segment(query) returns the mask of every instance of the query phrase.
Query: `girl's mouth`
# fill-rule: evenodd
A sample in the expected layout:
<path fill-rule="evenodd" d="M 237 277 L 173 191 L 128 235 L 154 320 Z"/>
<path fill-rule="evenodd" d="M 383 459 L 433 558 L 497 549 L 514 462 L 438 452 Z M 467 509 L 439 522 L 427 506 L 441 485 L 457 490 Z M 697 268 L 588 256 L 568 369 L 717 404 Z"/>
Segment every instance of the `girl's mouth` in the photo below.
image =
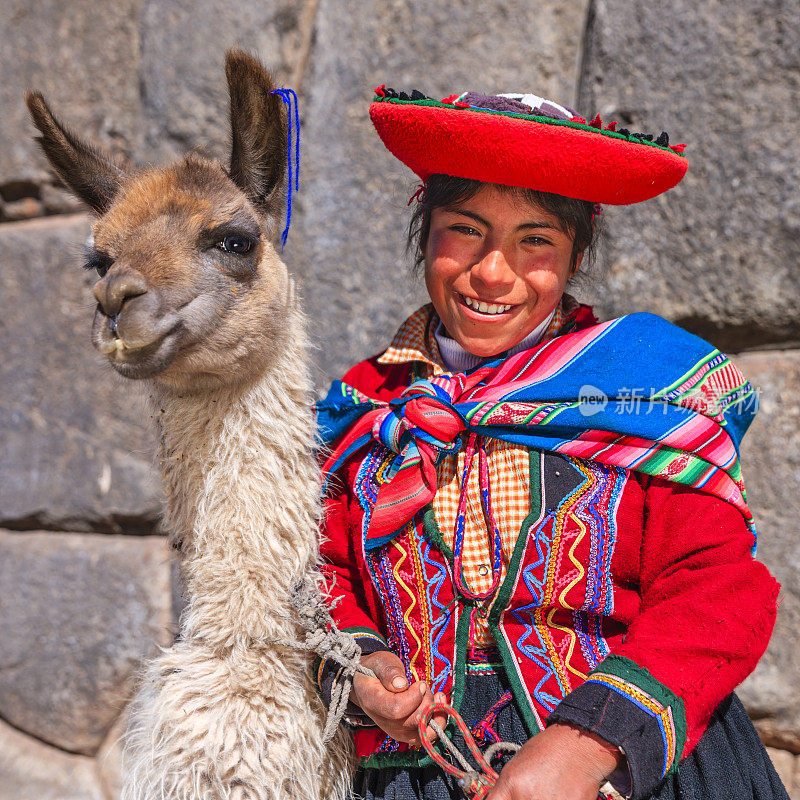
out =
<path fill-rule="evenodd" d="M 512 309 L 515 305 L 507 304 L 501 304 L 489 303 L 468 297 L 462 294 L 460 296 L 463 303 L 471 310 L 480 314 L 488 316 L 494 316 L 506 313 Z"/>

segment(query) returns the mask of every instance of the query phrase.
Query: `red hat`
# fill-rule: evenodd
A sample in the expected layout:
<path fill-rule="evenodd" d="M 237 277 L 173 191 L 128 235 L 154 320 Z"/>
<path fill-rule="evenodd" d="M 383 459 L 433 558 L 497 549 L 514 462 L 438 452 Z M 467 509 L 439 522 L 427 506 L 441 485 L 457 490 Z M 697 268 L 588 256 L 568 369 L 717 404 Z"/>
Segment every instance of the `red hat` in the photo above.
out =
<path fill-rule="evenodd" d="M 370 116 L 385 146 L 424 181 L 432 174 L 444 174 L 492 183 L 528 188 L 599 203 L 621 205 L 647 200 L 678 184 L 689 166 L 683 154 L 684 144 L 670 146 L 667 133 L 657 136 L 618 129 L 615 122 L 603 128 L 599 115 L 589 122 L 570 109 L 531 94 L 482 95 L 471 91 L 436 101 L 415 90 L 410 95 L 380 86 L 370 107 Z"/>

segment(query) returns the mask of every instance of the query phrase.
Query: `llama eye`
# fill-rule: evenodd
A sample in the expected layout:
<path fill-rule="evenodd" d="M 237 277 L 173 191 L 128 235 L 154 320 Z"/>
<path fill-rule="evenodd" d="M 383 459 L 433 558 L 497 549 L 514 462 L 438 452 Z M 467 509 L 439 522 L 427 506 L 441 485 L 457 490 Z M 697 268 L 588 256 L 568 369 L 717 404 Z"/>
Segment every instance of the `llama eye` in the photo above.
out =
<path fill-rule="evenodd" d="M 113 263 L 113 259 L 105 254 L 94 252 L 90 257 L 86 264 L 84 264 L 84 269 L 89 270 L 95 270 L 100 278 L 104 277 Z"/>
<path fill-rule="evenodd" d="M 217 247 L 225 252 L 240 255 L 250 252 L 254 243 L 252 239 L 248 237 L 239 235 L 225 236 L 221 241 L 217 243 Z"/>

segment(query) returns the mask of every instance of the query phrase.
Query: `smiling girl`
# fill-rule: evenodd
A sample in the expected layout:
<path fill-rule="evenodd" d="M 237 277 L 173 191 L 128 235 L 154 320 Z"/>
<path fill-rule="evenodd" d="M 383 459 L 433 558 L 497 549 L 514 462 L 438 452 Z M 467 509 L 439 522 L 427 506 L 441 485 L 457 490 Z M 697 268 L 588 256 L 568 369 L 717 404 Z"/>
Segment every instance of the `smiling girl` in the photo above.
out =
<path fill-rule="evenodd" d="M 318 406 L 320 428 L 334 450 L 325 467 L 333 477 L 326 505 L 324 554 L 335 619 L 358 639 L 366 664 L 378 677 L 356 676 L 350 717 L 361 762 L 354 792 L 365 798 L 456 798 L 462 791 L 421 749 L 416 723 L 435 701 L 457 708 L 480 743 L 507 740 L 521 745 L 489 795 L 492 800 L 594 800 L 607 781 L 621 797 L 729 800 L 788 798 L 733 689 L 753 668 L 767 645 L 774 621 L 777 583 L 751 554 L 754 530 L 738 466 L 738 443 L 752 416 L 752 388 L 731 362 L 707 343 L 650 314 L 635 314 L 602 324 L 564 289 L 593 245 L 599 201 L 623 204 L 648 199 L 678 183 L 687 166 L 680 146 L 615 130 L 534 95 L 459 95 L 437 101 L 380 88 L 370 113 L 386 146 L 424 180 L 408 234 L 432 301 L 405 321 L 386 351 L 353 367 Z M 325 693 L 337 670 L 323 661 L 318 675 Z M 589 407 L 581 400 L 588 386 L 603 402 Z M 642 387 L 636 407 L 630 402 L 631 387 Z"/>

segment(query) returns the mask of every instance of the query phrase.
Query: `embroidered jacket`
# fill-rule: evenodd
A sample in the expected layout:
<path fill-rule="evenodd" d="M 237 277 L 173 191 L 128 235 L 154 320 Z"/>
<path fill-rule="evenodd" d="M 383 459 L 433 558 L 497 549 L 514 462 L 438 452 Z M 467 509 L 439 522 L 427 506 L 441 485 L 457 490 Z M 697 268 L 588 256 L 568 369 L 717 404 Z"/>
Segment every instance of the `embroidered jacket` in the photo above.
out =
<path fill-rule="evenodd" d="M 766 647 L 774 623 L 777 583 L 751 555 L 752 535 L 740 513 L 728 503 L 692 488 L 621 469 L 554 453 L 528 451 L 529 511 L 521 524 L 498 590 L 486 604 L 458 596 L 453 579 L 453 555 L 431 504 L 386 545 L 366 552 L 362 539 L 363 513 L 383 464 L 347 463 L 326 503 L 324 557 L 337 623 L 356 635 L 365 653 L 388 648 L 402 657 L 410 680 L 426 679 L 434 691 L 443 691 L 458 709 L 463 695 L 467 651 L 478 627 L 488 627 L 500 651 L 518 705 L 532 736 L 550 721 L 566 721 L 595 732 L 626 752 L 635 797 L 646 797 L 696 744 L 716 707 L 753 668 Z M 375 357 L 350 369 L 344 380 L 371 397 L 385 401 L 397 396 L 414 378 L 414 363 L 383 363 Z M 391 739 L 375 727 L 356 731 L 357 748 L 365 766 L 427 764 L 426 755 Z M 583 315 L 578 324 L 592 324 L 591 315 Z"/>

